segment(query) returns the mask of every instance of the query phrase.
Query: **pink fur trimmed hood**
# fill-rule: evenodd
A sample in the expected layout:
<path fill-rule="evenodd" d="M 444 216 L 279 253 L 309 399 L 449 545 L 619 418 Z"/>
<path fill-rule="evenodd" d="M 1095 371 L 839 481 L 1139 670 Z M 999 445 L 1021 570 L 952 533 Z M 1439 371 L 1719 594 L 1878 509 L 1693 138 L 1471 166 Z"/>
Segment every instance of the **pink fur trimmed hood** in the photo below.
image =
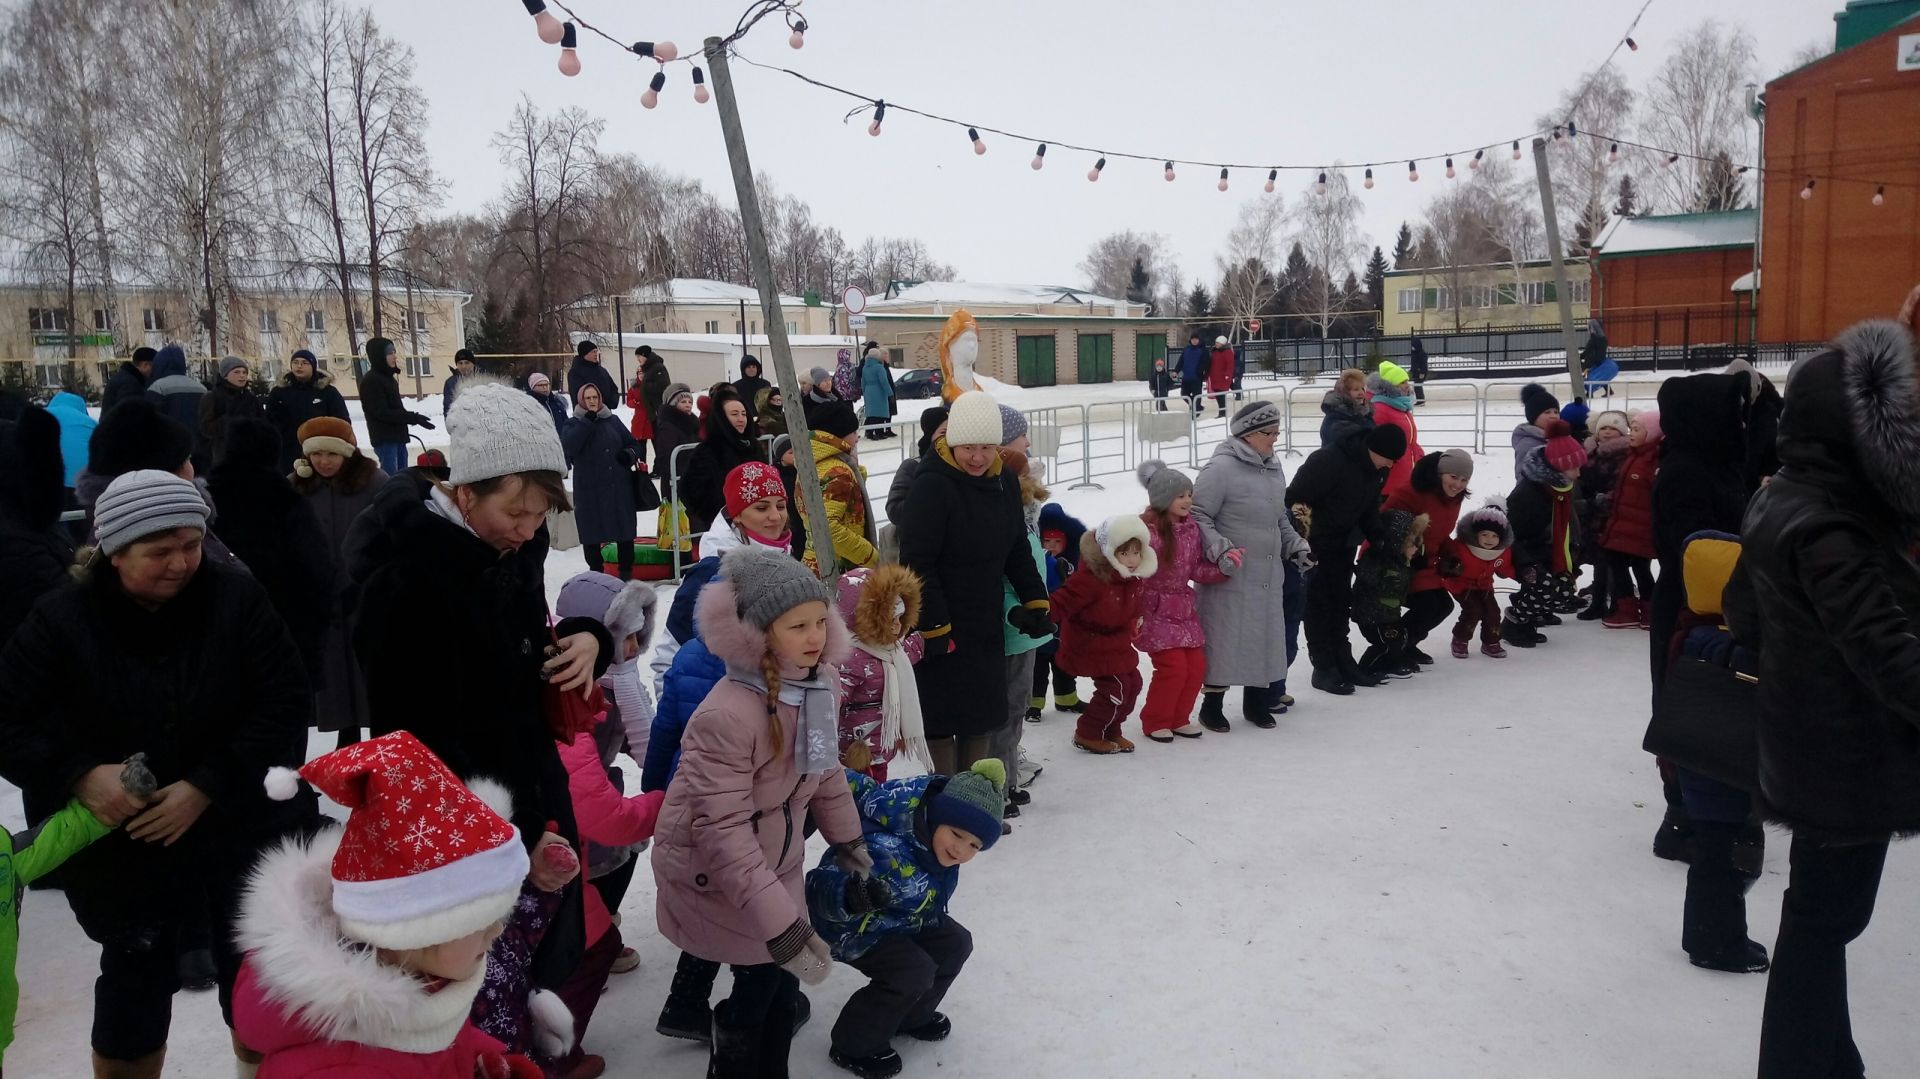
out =
<path fill-rule="evenodd" d="M 731 667 L 757 673 L 768 646 L 766 634 L 749 623 L 739 614 L 737 594 L 733 583 L 723 578 L 716 578 L 701 589 L 695 608 L 695 628 L 708 649 Z M 828 605 L 827 640 L 821 661 L 838 668 L 853 650 L 851 634 L 837 612 Z"/>

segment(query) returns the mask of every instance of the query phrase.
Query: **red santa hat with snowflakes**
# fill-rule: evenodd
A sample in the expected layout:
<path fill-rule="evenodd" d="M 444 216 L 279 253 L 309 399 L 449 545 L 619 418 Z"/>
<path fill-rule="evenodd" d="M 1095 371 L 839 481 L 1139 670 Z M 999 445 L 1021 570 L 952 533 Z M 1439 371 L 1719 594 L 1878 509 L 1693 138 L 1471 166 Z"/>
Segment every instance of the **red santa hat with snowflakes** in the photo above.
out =
<path fill-rule="evenodd" d="M 499 784 L 477 779 L 470 788 L 410 732 L 397 731 L 320 756 L 298 770 L 273 768 L 265 779 L 270 797 L 291 799 L 301 778 L 351 811 L 331 864 L 332 905 L 344 935 L 383 949 L 424 948 L 465 937 L 509 915 L 529 870 L 529 858 L 516 828 L 503 817 L 510 799 Z"/>

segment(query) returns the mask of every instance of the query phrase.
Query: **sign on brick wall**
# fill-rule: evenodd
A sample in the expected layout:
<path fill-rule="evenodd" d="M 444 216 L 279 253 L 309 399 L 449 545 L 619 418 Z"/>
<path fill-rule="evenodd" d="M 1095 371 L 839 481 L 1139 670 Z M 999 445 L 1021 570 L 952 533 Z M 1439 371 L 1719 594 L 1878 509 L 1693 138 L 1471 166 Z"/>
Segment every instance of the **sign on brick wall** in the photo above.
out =
<path fill-rule="evenodd" d="M 1897 71 L 1920 71 L 1920 34 L 1902 35 L 1898 40 Z"/>

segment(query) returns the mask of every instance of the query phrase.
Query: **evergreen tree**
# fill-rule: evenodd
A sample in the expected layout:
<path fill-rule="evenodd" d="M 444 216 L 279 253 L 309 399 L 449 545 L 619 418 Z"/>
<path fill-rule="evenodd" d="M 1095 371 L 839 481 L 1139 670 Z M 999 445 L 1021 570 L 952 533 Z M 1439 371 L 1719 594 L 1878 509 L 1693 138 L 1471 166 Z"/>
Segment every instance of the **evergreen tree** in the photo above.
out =
<path fill-rule="evenodd" d="M 1613 212 L 1616 216 L 1627 217 L 1632 217 L 1636 215 L 1638 199 L 1638 194 L 1631 175 L 1623 175 L 1619 185 L 1616 203 Z"/>
<path fill-rule="evenodd" d="M 1213 316 L 1214 300 L 1202 284 L 1196 283 L 1187 296 L 1185 318 L 1196 323 L 1204 321 Z"/>
<path fill-rule="evenodd" d="M 1126 298 L 1131 303 L 1147 305 L 1147 315 L 1154 315 L 1154 297 L 1151 276 L 1142 259 L 1137 257 L 1132 261 Z"/>
<path fill-rule="evenodd" d="M 1727 151 L 1721 150 L 1705 165 L 1699 210 L 1707 212 L 1740 210 L 1746 207 L 1747 201 L 1745 178 L 1738 171 Z"/>
<path fill-rule="evenodd" d="M 496 297 L 488 296 L 482 304 L 476 328 L 467 338 L 467 347 L 478 354 L 512 353 L 515 335 Z"/>
<path fill-rule="evenodd" d="M 1376 245 L 1366 266 L 1364 280 L 1367 304 L 1377 313 L 1382 311 L 1384 302 L 1384 279 L 1389 267 L 1381 248 Z"/>
<path fill-rule="evenodd" d="M 1393 268 L 1397 270 L 1410 268 L 1412 264 L 1410 260 L 1414 252 L 1414 237 L 1409 224 L 1403 221 L 1399 229 L 1393 249 Z"/>

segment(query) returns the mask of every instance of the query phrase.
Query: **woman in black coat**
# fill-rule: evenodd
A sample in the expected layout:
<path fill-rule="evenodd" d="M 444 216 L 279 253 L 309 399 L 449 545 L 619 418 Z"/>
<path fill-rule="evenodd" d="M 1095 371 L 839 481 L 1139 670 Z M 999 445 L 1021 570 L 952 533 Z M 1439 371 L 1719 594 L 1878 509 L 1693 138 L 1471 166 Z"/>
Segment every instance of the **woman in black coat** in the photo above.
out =
<path fill-rule="evenodd" d="M 724 505 L 723 485 L 727 475 L 739 465 L 753 461 L 765 461 L 761 445 L 751 434 L 750 415 L 742 399 L 730 397 L 715 405 L 700 444 L 689 454 L 680 493 L 694 533 L 706 532 L 719 516 Z"/>
<path fill-rule="evenodd" d="M 316 417 L 327 416 L 350 421 L 350 416 L 339 390 L 333 386 L 330 376 L 317 370 L 313 353 L 303 349 L 295 352 L 290 360 L 288 373 L 268 394 L 265 409 L 267 419 L 276 427 L 281 439 L 279 470 L 284 475 L 291 471 L 293 461 L 300 456 L 301 449 L 297 433 L 301 425 Z"/>
<path fill-rule="evenodd" d="M 947 775 L 989 756 L 989 735 L 1006 724 L 1005 626 L 1009 624 L 1033 637 L 1051 634 L 1045 587 L 1032 558 L 1017 492 L 1003 480 L 998 442 L 982 442 L 989 422 L 996 440 L 1000 431 L 998 408 L 986 394 L 975 392 L 955 403 L 950 433 L 975 431 L 968 442 L 955 449 L 943 437 L 934 441 L 933 454 L 923 461 L 897 520 L 902 563 L 924 582 L 919 627 L 926 642 L 924 659 L 915 667 L 918 693 L 936 771 Z M 983 398 L 992 417 L 964 415 L 971 397 Z M 1009 582 L 1023 605 L 1006 612 L 1002 581 Z"/>
<path fill-rule="evenodd" d="M 1770 815 L 1793 828 L 1790 869 L 1761 1032 L 1759 1079 L 1864 1074 L 1848 1018 L 1845 950 L 1868 925 L 1891 835 L 1920 832 L 1920 570 L 1912 554 L 1920 532 L 1920 392 L 1914 336 L 1899 322 L 1867 322 L 1846 331 L 1830 349 L 1797 365 L 1788 384 L 1779 442 L 1780 470 L 1751 503 L 1744 520 L 1741 578 L 1753 601 L 1729 603 L 1737 635 L 1760 642 L 1759 732 L 1760 788 Z"/>
<path fill-rule="evenodd" d="M 603 545 L 615 544 L 621 580 L 631 579 L 634 556 L 633 541 L 636 535 L 635 465 L 639 462 L 639 445 L 625 424 L 606 405 L 596 385 L 589 381 L 578 392 L 578 406 L 562 432 L 562 443 L 572 470 L 575 517 L 588 569 L 598 572 L 604 568 Z"/>
<path fill-rule="evenodd" d="M 700 440 L 700 424 L 693 412 L 694 397 L 687 384 L 675 382 L 669 385 L 662 394 L 663 402 L 656 414 L 654 426 L 655 473 L 658 477 L 663 501 L 672 501 L 676 494 L 674 482 L 676 464 L 674 451 L 681 446 L 696 443 Z M 682 458 L 679 467 L 684 467 L 690 450 Z"/>
<path fill-rule="evenodd" d="M 184 936 L 210 934 L 223 1012 L 230 1019 L 231 990 L 240 964 L 230 934 L 239 887 L 257 852 L 286 834 L 318 824 L 312 794 L 287 802 L 270 801 L 262 783 L 270 766 L 297 767 L 304 761 L 310 697 L 298 667 L 285 660 L 294 646 L 265 592 L 247 573 L 202 556 L 202 523 L 116 537 L 90 560 L 79 585 L 57 590 L 37 606 L 0 653 L 0 774 L 22 788 L 27 820 L 38 823 L 77 797 L 105 824 L 126 823 L 66 862 L 55 875 L 83 931 L 101 947 L 93 1007 L 95 1074 L 160 1074 Z M 102 495 L 103 507 L 118 501 L 128 482 L 198 503 L 196 489 L 179 478 L 142 471 Z M 142 752 L 161 787 L 145 806 L 120 786 L 122 761 Z"/>
<path fill-rule="evenodd" d="M 27 406 L 17 421 L 0 421 L 0 647 L 5 644 L 41 596 L 66 584 L 74 551 L 57 526 L 63 500 L 64 472 L 59 444 L 60 426 L 50 413 L 38 406 Z"/>

